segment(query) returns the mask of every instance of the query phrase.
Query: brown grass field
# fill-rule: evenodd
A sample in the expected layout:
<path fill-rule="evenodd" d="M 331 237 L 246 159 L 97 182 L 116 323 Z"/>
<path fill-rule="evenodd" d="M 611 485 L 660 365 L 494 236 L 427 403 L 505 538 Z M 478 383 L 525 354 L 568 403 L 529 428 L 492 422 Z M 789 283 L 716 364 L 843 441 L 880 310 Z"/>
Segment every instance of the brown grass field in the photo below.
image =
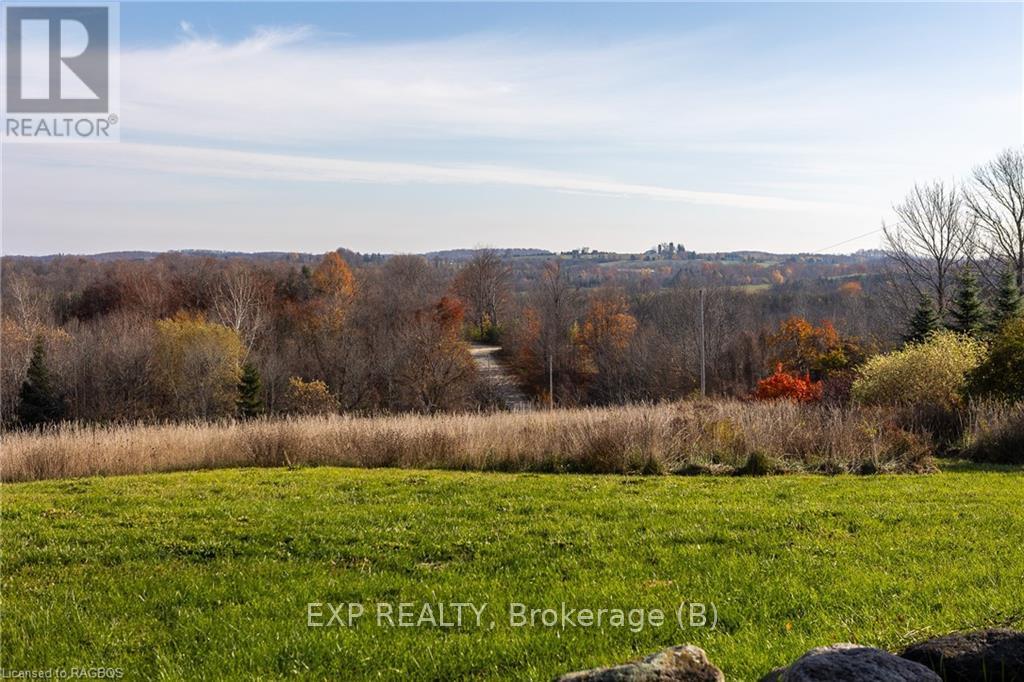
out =
<path fill-rule="evenodd" d="M 919 416 L 882 409 L 848 408 L 728 401 L 704 401 L 641 406 L 521 412 L 365 417 L 341 416 L 301 417 L 203 423 L 104 426 L 67 424 L 40 431 L 5 433 L 0 466 L 3 481 L 10 481 L 254 466 L 310 466 L 323 465 L 471 470 L 600 473 L 783 473 L 787 472 L 858 473 L 929 471 L 936 444 Z M 1023 409 L 985 405 L 972 407 L 956 418 L 960 442 L 964 445 L 1000 426 Z"/>

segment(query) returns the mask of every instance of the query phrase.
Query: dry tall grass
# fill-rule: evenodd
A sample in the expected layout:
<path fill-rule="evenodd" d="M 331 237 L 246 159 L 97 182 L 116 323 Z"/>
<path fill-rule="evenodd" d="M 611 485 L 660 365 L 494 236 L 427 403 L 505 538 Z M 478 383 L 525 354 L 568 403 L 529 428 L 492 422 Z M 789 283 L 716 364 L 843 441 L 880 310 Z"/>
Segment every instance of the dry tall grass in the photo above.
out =
<path fill-rule="evenodd" d="M 1001 407 L 996 404 L 980 406 L 972 411 L 970 422 L 966 425 L 965 446 L 965 455 L 974 460 L 999 464 L 1024 464 L 1024 402 L 1008 407 Z"/>
<path fill-rule="evenodd" d="M 44 431 L 7 433 L 1 438 L 0 479 L 10 481 L 246 466 L 327 465 L 514 471 L 621 473 L 766 471 L 857 472 L 916 471 L 928 469 L 928 439 L 896 425 L 891 411 L 879 409 L 837 408 L 779 403 L 710 401 L 601 409 L 425 416 L 409 415 L 371 418 L 336 416 L 230 422 L 98 427 L 68 424 Z"/>

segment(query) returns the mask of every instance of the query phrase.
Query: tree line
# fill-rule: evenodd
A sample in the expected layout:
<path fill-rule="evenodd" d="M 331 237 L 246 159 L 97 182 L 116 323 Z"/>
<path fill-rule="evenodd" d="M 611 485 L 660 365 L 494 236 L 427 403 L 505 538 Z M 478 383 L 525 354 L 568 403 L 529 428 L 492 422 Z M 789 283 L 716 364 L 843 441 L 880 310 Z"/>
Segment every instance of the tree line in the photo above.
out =
<path fill-rule="evenodd" d="M 884 226 L 884 238 L 893 267 L 890 273 L 893 292 L 912 318 L 907 339 L 920 340 L 943 326 L 968 334 L 996 330 L 1017 312 L 1020 288 L 1024 285 L 1024 150 L 1008 149 L 991 161 L 975 168 L 968 180 L 961 182 L 936 181 L 915 186 L 905 198 L 893 207 L 899 222 Z"/>
<path fill-rule="evenodd" d="M 3 358 L 0 367 L 0 407 L 5 427 L 71 419 L 93 422 L 237 418 L 268 414 L 432 412 L 491 408 L 498 402 L 477 375 L 469 349 L 472 342 L 499 344 L 527 393 L 558 405 L 605 404 L 680 399 L 698 390 L 702 339 L 710 394 L 767 397 L 784 394 L 841 402 L 849 397 L 853 370 L 874 354 L 925 339 L 942 327 L 984 338 L 1021 313 L 1020 286 L 1024 273 L 1024 163 L 1021 150 L 1008 150 L 959 185 L 938 182 L 919 186 L 894 207 L 900 222 L 884 227 L 888 265 L 849 264 L 832 257 L 793 258 L 783 262 L 704 256 L 675 248 L 664 263 L 636 270 L 633 258 L 620 264 L 559 257 L 511 258 L 484 248 L 463 262 L 412 256 L 366 257 L 342 249 L 319 256 L 268 258 L 167 254 L 145 260 L 72 258 L 4 260 Z"/>

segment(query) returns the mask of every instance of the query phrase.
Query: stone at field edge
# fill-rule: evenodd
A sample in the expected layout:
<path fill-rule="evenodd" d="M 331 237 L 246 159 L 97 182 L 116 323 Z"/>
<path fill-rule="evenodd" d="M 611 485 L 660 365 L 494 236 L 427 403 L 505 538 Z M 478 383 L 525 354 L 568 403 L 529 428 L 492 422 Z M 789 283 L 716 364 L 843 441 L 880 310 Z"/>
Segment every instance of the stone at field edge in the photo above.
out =
<path fill-rule="evenodd" d="M 972 682 L 979 679 L 988 682 L 1024 682 L 1024 632 L 1007 629 L 989 629 L 964 633 L 955 633 L 911 645 L 900 656 L 922 664 L 937 672 L 947 682 Z"/>
<path fill-rule="evenodd" d="M 709 662 L 704 651 L 698 647 L 690 645 L 682 645 L 669 648 L 649 656 L 640 661 L 608 668 L 602 668 L 570 673 L 559 678 L 558 682 L 724 682 L 725 678 L 722 671 Z"/>
<path fill-rule="evenodd" d="M 937 674 L 925 666 L 878 649 L 846 643 L 811 649 L 788 667 L 776 669 L 762 678 L 762 682 L 943 682 Z"/>

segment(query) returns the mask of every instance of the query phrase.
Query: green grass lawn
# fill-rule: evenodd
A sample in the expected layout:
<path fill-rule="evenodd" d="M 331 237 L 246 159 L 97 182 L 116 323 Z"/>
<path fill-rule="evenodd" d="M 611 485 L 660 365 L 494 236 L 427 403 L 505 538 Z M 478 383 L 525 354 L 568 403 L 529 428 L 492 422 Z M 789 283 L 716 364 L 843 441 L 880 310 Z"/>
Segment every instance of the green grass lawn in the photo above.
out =
<path fill-rule="evenodd" d="M 929 476 L 725 478 L 518 475 L 321 468 L 293 470 L 240 470 L 4 485 L 2 489 L 2 607 L 0 667 L 11 669 L 87 666 L 122 667 L 126 678 L 270 679 L 294 675 L 338 679 L 547 679 L 564 671 L 620 662 L 681 642 L 697 643 L 732 679 L 751 680 L 812 646 L 846 640 L 893 648 L 932 634 L 1002 623 L 1021 624 L 1024 611 L 1024 472 L 963 469 Z M 538 607 L 663 609 L 669 622 L 646 629 L 511 627 L 506 613 L 510 601 Z M 469 602 L 488 605 L 481 628 L 469 617 L 462 628 L 378 627 L 372 613 L 376 602 Z M 308 602 L 362 602 L 368 613 L 352 627 L 307 627 Z M 715 604 L 717 628 L 679 628 L 674 614 L 681 601 Z"/>

